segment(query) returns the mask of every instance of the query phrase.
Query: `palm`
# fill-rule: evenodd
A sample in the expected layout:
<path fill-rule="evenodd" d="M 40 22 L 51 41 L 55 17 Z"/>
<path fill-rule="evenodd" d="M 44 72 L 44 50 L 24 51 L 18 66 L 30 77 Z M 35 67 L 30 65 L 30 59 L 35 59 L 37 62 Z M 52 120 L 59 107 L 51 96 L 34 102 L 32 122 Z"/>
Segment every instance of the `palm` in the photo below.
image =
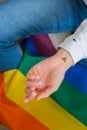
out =
<path fill-rule="evenodd" d="M 49 60 L 45 60 L 39 63 L 33 67 L 31 69 L 28 73 L 27 75 L 28 79 L 27 86 L 27 92 L 25 93 L 29 94 L 28 93 L 32 96 L 29 96 L 30 101 L 33 98 L 32 93 L 34 93 L 34 95 L 37 99 L 41 99 L 42 98 L 47 97 L 57 90 L 59 87 L 64 77 L 64 73 L 62 72 L 61 71 L 60 67 L 54 65 L 56 64 L 54 63 L 52 58 L 49 58 Z M 38 76 L 40 78 L 34 78 L 34 76 Z M 51 65 L 48 67 L 46 66 Z M 39 85 L 38 83 L 39 81 Z"/>

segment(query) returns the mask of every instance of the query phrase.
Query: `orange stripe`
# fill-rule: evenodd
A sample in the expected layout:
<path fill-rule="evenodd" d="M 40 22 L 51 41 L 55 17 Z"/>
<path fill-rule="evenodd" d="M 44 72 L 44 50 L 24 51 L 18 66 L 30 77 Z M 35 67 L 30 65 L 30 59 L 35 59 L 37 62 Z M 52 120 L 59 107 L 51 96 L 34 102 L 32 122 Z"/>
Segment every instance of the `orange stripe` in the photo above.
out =
<path fill-rule="evenodd" d="M 48 128 L 46 127 L 37 120 L 32 116 L 22 109 L 17 105 L 11 101 L 7 98 L 6 97 L 4 93 L 4 77 L 3 73 L 1 74 L 0 75 L 0 123 L 6 126 L 11 128 L 13 130 L 20 130 L 18 129 L 25 130 L 48 130 Z"/>

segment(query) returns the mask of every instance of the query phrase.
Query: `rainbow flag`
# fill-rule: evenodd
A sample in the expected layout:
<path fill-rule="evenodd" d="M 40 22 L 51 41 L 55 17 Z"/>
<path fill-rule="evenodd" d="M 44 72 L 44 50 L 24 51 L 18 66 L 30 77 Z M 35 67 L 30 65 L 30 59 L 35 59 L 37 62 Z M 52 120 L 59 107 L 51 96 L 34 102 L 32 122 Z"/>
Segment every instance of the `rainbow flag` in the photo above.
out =
<path fill-rule="evenodd" d="M 16 69 L 7 71 L 3 73 L 0 73 L 0 124 L 4 125 L 12 130 L 20 130 L 18 129 L 25 130 L 75 130 L 73 129 L 80 130 L 87 130 L 87 68 L 84 67 L 77 64 L 70 69 L 66 72 L 65 77 L 58 91 L 57 91 L 49 97 L 48 98 L 37 101 L 34 99 L 27 104 L 26 105 L 23 101 L 26 95 L 24 91 L 25 91 L 25 88 L 26 74 L 31 67 L 35 64 L 49 56 L 54 54 L 56 51 L 52 45 L 48 35 L 36 35 L 29 38 L 25 39 L 23 43 L 24 55 L 21 62 L 19 67 Z M 42 44 L 43 39 L 44 39 L 46 44 Z M 43 50 L 43 46 L 48 48 Z M 50 49 L 49 51 L 49 47 L 50 45 Z M 38 44 L 41 43 L 41 45 Z"/>

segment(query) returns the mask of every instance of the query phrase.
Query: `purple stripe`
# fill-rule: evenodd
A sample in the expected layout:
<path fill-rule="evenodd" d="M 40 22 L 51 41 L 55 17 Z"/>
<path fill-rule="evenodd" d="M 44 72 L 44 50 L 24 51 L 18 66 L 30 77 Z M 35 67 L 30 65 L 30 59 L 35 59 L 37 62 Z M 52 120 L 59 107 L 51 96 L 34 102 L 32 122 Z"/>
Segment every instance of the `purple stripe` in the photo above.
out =
<path fill-rule="evenodd" d="M 52 43 L 48 35 L 46 34 L 39 34 L 37 35 L 33 35 L 32 37 L 33 43 L 34 41 L 35 47 L 36 47 L 38 51 L 41 56 L 51 56 L 55 54 L 56 52 L 56 50 L 52 44 Z"/>

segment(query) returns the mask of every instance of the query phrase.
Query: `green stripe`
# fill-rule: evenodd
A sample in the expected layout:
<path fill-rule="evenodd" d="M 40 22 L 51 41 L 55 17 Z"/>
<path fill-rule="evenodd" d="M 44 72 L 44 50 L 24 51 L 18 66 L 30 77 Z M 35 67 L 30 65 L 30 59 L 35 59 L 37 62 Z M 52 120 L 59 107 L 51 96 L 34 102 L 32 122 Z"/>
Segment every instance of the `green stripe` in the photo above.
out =
<path fill-rule="evenodd" d="M 19 69 L 25 76 L 26 74 L 32 66 L 36 64 L 45 58 L 43 57 L 38 56 L 40 57 L 36 57 L 32 56 L 34 57 L 27 55 L 29 54 L 25 53 L 22 59 L 21 63 L 19 67 Z"/>
<path fill-rule="evenodd" d="M 51 96 L 56 102 L 62 106 L 62 107 L 73 115 L 80 121 L 87 126 L 87 94 L 82 93 L 81 91 L 76 88 L 65 81 L 63 81 L 58 91 L 57 91 L 53 94 Z"/>

